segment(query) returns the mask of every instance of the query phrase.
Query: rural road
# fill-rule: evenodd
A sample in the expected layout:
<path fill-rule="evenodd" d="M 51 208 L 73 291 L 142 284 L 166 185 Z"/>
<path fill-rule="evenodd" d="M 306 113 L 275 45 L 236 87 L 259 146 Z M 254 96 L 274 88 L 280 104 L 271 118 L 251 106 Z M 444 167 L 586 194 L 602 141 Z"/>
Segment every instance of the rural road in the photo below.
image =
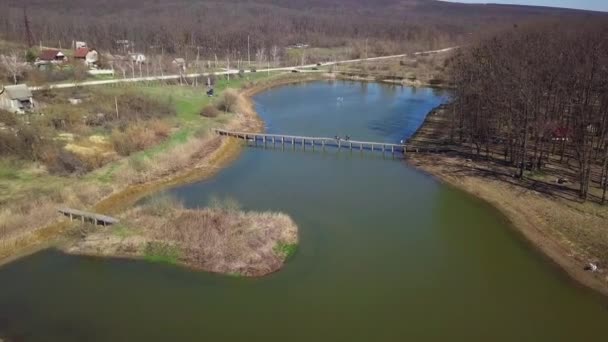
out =
<path fill-rule="evenodd" d="M 176 74 L 172 75 L 156 76 L 129 78 L 89 81 L 69 83 L 53 84 L 42 86 L 29 87 L 30 91 L 35 91 L 45 89 L 55 89 L 79 87 L 84 86 L 105 85 L 109 84 L 126 83 L 148 81 L 171 80 L 179 79 L 180 77 L 193 78 L 204 76 L 209 76 L 211 73 L 194 73 L 183 75 Z M 456 49 L 457 47 L 451 47 L 442 49 L 418 52 L 410 54 L 402 54 L 367 58 L 336 61 L 332 62 L 320 63 L 320 66 L 328 66 L 342 64 L 354 63 L 368 61 L 375 61 L 387 59 L 392 59 L 405 57 L 409 55 L 416 55 L 442 53 Z M 258 69 L 257 72 L 288 71 L 296 69 L 306 69 L 318 66 L 317 64 L 302 65 L 262 69 Z M 234 69 L 225 71 L 213 73 L 216 75 L 225 75 L 238 74 L 239 70 Z M 250 73 L 252 70 L 244 70 L 245 73 Z"/>

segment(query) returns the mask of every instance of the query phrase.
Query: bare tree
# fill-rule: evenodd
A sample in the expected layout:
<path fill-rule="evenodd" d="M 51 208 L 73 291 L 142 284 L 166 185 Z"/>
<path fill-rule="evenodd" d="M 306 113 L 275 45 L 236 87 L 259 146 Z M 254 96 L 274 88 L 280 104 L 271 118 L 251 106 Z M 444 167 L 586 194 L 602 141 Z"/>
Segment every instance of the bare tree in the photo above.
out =
<path fill-rule="evenodd" d="M 17 84 L 19 80 L 22 76 L 27 66 L 27 65 L 24 61 L 20 60 L 17 53 L 13 52 L 9 55 L 0 55 L 0 61 L 4 69 L 6 69 L 10 74 L 13 80 L 14 84 Z"/>
<path fill-rule="evenodd" d="M 280 63 L 279 49 L 277 45 L 273 45 L 271 49 L 271 52 L 272 60 L 275 66 L 278 66 Z"/>

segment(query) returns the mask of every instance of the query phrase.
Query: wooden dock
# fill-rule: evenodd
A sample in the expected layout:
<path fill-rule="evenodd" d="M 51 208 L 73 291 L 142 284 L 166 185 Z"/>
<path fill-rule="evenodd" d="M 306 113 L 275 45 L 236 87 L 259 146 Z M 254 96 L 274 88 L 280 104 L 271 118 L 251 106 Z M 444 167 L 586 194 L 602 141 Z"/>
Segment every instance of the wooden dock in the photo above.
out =
<path fill-rule="evenodd" d="M 404 154 L 409 153 L 437 153 L 449 151 L 448 149 L 435 147 L 420 147 L 403 144 L 397 144 L 376 142 L 340 139 L 325 137 L 299 136 L 291 135 L 272 134 L 228 131 L 220 129 L 215 129 L 216 134 L 245 140 L 254 144 L 262 143 L 265 147 L 268 143 L 274 146 L 278 144 L 284 145 L 299 146 L 303 148 L 309 147 L 313 149 L 318 146 L 324 149 L 327 147 L 342 149 L 378 152 L 395 154 L 396 153 Z"/>
<path fill-rule="evenodd" d="M 99 225 L 106 226 L 118 223 L 120 221 L 117 219 L 109 216 L 88 212 L 83 211 L 70 208 L 63 207 L 58 209 L 58 212 L 63 215 L 69 217 L 72 222 L 75 219 L 82 221 L 83 223 L 86 222 L 94 223 L 95 225 Z"/>

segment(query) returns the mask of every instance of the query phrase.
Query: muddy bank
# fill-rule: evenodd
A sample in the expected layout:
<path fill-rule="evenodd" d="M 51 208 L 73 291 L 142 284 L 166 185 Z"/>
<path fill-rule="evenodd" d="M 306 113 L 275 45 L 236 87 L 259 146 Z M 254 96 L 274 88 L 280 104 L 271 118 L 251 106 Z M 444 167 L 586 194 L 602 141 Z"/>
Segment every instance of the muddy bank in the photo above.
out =
<path fill-rule="evenodd" d="M 449 107 L 443 106 L 431 112 L 417 133 L 410 139 L 410 143 L 422 146 L 443 147 L 450 146 L 454 152 L 438 154 L 410 154 L 407 158 L 408 162 L 436 177 L 445 183 L 465 191 L 497 208 L 511 223 L 512 227 L 534 248 L 541 252 L 549 261 L 575 281 L 604 295 L 608 295 L 608 274 L 606 267 L 608 260 L 605 256 L 608 246 L 608 237 L 605 233 L 608 209 L 593 203 L 578 203 L 537 191 L 534 187 L 512 178 L 515 171 L 510 167 L 478 158 L 470 154 L 470 149 L 449 144 Z M 586 271 L 585 267 L 591 262 L 601 265 L 596 272 Z"/>

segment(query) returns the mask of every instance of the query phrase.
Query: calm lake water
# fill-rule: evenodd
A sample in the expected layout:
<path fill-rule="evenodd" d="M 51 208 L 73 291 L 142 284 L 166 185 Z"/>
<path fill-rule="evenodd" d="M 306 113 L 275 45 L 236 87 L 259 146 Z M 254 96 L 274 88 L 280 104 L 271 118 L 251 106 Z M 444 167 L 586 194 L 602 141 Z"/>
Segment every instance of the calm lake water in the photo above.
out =
<path fill-rule="evenodd" d="M 301 244 L 294 258 L 279 272 L 257 280 L 194 272 L 183 268 L 137 261 L 68 256 L 49 249 L 0 268 L 0 335 L 27 341 L 599 341 L 608 339 L 608 308 L 600 298 L 568 282 L 522 242 L 495 211 L 477 200 L 441 184 L 397 159 L 370 152 L 292 150 L 290 145 L 284 149 L 248 148 L 235 163 L 210 180 L 169 190 L 191 207 L 203 206 L 213 197 L 232 197 L 248 209 L 285 211 L 299 224 Z M 269 132 L 305 135 L 349 135 L 354 139 L 396 142 L 414 132 L 431 109 L 445 100 L 441 93 L 428 89 L 414 89 L 373 84 L 317 82 L 273 89 L 255 97 L 258 111 L 267 124 Z"/>

